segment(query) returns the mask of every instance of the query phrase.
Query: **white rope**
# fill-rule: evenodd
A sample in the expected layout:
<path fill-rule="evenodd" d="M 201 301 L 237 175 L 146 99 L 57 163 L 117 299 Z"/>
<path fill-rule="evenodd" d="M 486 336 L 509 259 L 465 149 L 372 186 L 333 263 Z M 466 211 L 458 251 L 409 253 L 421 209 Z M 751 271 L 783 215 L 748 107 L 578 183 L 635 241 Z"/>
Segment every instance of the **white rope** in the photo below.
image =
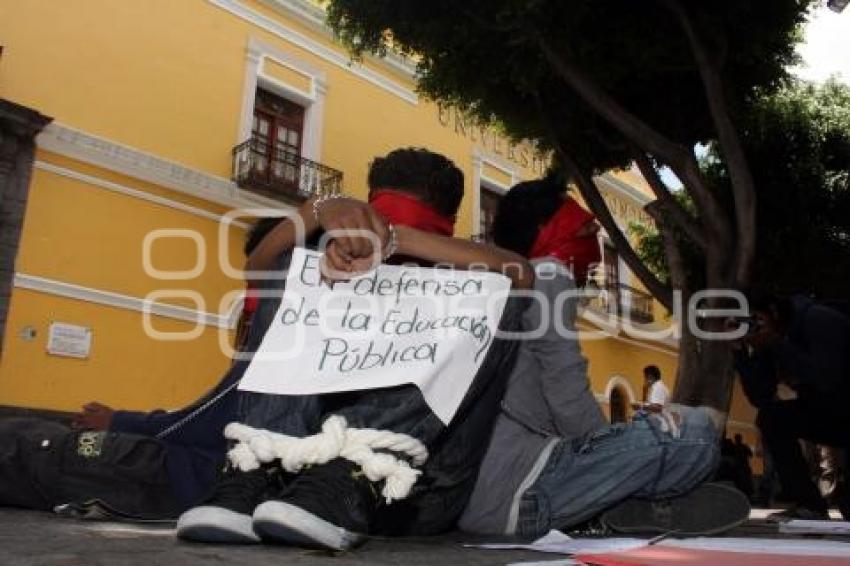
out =
<path fill-rule="evenodd" d="M 374 452 L 374 450 L 385 450 L 406 454 L 416 467 L 424 464 L 428 457 L 428 451 L 424 444 L 411 436 L 384 430 L 349 428 L 344 418 L 335 415 L 328 418 L 323 424 L 321 433 L 301 438 L 284 435 L 234 422 L 227 425 L 224 431 L 225 437 L 238 443 L 227 453 L 231 463 L 242 471 L 257 469 L 261 464 L 279 459 L 283 468 L 292 473 L 298 472 L 306 465 L 323 464 L 338 457 L 347 459 L 359 465 L 367 478 L 372 482 L 385 481 L 382 493 L 388 503 L 406 498 L 421 472 L 392 454 Z"/>

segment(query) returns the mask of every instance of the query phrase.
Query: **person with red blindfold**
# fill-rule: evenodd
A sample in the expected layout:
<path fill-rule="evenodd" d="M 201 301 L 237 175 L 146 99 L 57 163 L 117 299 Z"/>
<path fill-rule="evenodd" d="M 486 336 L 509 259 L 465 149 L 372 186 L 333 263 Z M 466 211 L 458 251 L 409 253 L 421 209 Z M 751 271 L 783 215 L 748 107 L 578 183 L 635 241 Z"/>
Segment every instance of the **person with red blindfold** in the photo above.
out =
<path fill-rule="evenodd" d="M 420 149 L 403 149 L 375 159 L 371 165 L 368 177 L 368 203 L 345 197 L 336 198 L 314 197 L 300 207 L 294 221 L 281 222 L 260 243 L 249 257 L 245 267 L 247 271 L 261 271 L 273 269 L 279 254 L 294 247 L 299 231 L 307 238 L 314 238 L 320 231 L 371 232 L 374 238 L 343 235 L 331 239 L 325 251 L 325 269 L 338 279 L 370 270 L 392 243 L 393 253 L 387 258 L 392 264 L 411 259 L 422 266 L 441 262 L 462 269 L 472 265 L 484 265 L 492 271 L 502 272 L 512 279 L 515 288 L 529 288 L 534 279 L 525 258 L 505 250 L 453 237 L 456 216 L 463 194 L 463 173 L 445 157 Z M 372 244 L 380 242 L 378 250 Z"/>
<path fill-rule="evenodd" d="M 669 411 L 638 416 L 633 423 L 609 425 L 593 393 L 576 332 L 577 300 L 576 285 L 599 258 L 594 217 L 566 195 L 566 187 L 550 179 L 519 183 L 501 201 L 492 226 L 495 244 L 529 257 L 537 274 L 533 288 L 537 298 L 523 314 L 523 330 L 533 335 L 521 341 L 520 349 L 473 493 L 459 523 L 462 529 L 477 533 L 540 536 L 554 529 L 570 531 L 589 521 L 597 522 L 593 528 L 626 532 L 674 532 L 691 535 L 719 532 L 746 520 L 750 511 L 746 496 L 721 484 L 705 484 L 719 461 L 718 414 L 708 407 L 671 406 Z"/>
<path fill-rule="evenodd" d="M 343 416 L 350 427 L 388 431 L 419 442 L 427 448 L 428 456 L 408 497 L 385 506 L 379 499 L 380 489 L 370 481 L 353 461 L 340 457 L 290 475 L 271 463 L 253 471 L 227 470 L 209 499 L 181 515 L 176 533 L 183 539 L 204 542 L 258 542 L 262 539 L 299 546 L 316 546 L 337 550 L 352 547 L 371 534 L 432 534 L 453 528 L 470 494 L 518 344 L 496 337 L 450 426 L 444 425 L 429 408 L 415 385 L 324 395 L 288 396 L 239 392 L 239 409 L 234 421 L 263 430 L 302 438 L 317 434 L 330 414 Z M 376 262 L 414 261 L 421 265 L 449 265 L 461 269 L 476 265 L 507 274 L 515 288 L 529 289 L 535 277 L 526 259 L 515 252 L 452 237 L 463 190 L 463 174 L 448 158 L 423 149 L 407 148 L 375 159 L 370 166 L 368 203 L 340 196 L 321 196 L 308 200 L 293 217 L 277 224 L 256 247 L 246 263 L 249 271 L 279 269 L 300 236 L 314 239 L 323 232 L 330 236 L 322 261 L 323 276 L 331 280 L 346 279 L 375 267 Z M 499 327 L 504 330 L 518 329 L 525 304 L 520 298 L 508 299 Z M 259 332 L 281 300 L 261 298 L 251 330 Z M 257 346 L 263 335 L 248 337 L 248 348 Z"/>

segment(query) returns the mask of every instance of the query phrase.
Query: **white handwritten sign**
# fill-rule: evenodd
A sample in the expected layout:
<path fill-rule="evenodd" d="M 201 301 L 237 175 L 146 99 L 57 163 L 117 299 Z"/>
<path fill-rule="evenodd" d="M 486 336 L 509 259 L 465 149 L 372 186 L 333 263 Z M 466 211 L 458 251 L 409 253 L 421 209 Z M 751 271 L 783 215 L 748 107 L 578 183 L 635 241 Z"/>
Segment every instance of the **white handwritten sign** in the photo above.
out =
<path fill-rule="evenodd" d="M 296 395 L 328 393 L 415 384 L 435 414 L 446 424 L 451 421 L 494 339 L 510 287 L 509 280 L 500 274 L 415 267 L 382 265 L 372 272 L 332 286 L 321 280 L 319 268 L 321 254 L 297 248 L 294 252 L 281 305 L 273 321 L 240 384 L 239 389 L 263 393 Z"/>

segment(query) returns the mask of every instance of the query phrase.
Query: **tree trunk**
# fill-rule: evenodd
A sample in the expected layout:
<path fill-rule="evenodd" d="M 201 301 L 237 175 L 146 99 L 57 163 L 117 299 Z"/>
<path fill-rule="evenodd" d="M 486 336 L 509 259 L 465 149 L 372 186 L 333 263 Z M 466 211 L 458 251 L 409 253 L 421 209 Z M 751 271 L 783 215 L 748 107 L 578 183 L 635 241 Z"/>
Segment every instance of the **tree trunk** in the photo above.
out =
<path fill-rule="evenodd" d="M 725 413 L 729 412 L 734 375 L 732 354 L 728 342 L 701 340 L 694 336 L 687 324 L 683 324 L 682 333 L 679 343 L 679 354 L 676 384 L 672 397 L 675 402 L 687 405 L 708 405 Z"/>

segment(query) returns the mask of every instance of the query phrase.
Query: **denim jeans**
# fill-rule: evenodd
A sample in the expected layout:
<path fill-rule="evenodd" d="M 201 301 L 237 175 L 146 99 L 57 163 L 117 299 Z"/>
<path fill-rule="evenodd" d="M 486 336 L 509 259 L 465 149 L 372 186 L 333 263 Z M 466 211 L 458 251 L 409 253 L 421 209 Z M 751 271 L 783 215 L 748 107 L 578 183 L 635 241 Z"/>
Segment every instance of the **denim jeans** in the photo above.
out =
<path fill-rule="evenodd" d="M 404 433 L 414 437 L 429 445 L 435 441 L 446 428 L 436 415 L 431 411 L 418 388 L 413 385 L 402 385 L 397 387 L 317 395 L 275 395 L 239 391 L 237 420 L 243 424 L 293 436 L 304 436 L 318 432 L 323 421 L 332 414 L 344 416 L 350 426 L 359 428 L 368 427 Z M 485 392 L 490 405 L 487 420 L 490 426 L 497 415 L 500 398 L 492 392 L 494 384 L 501 396 L 515 358 L 517 343 L 496 337 L 490 348 L 452 422 L 452 428 L 464 425 L 474 405 L 478 404 Z M 499 326 L 501 331 L 515 331 L 519 329 L 522 313 L 528 302 L 521 298 L 508 298 Z M 260 328 L 267 328 L 270 321 L 269 311 L 276 310 L 280 301 L 263 299 L 256 315 Z M 485 444 L 490 432 L 489 427 L 482 440 Z"/>
<path fill-rule="evenodd" d="M 718 433 L 706 410 L 698 408 L 676 406 L 682 417 L 679 438 L 661 430 L 659 417 L 639 415 L 633 423 L 618 423 L 577 439 L 558 441 L 538 478 L 523 495 L 520 504 L 517 535 L 542 535 L 552 529 L 570 528 L 596 516 L 608 508 L 629 497 L 652 499 L 672 497 L 683 494 L 695 487 L 713 472 L 719 461 Z"/>
<path fill-rule="evenodd" d="M 850 418 L 844 405 L 844 395 L 829 397 L 822 395 L 800 394 L 796 399 L 772 401 L 761 406 L 756 419 L 765 446 L 773 460 L 773 464 L 783 489 L 788 495 L 793 503 L 814 511 L 826 512 L 829 507 L 812 478 L 808 462 L 804 456 L 799 442 L 800 438 L 824 445 L 845 449 L 845 462 L 850 462 Z M 850 497 L 845 495 L 838 503 L 845 519 L 850 518 Z"/>
<path fill-rule="evenodd" d="M 446 427 L 429 408 L 418 388 L 414 385 L 322 395 L 273 395 L 238 391 L 237 420 L 243 424 L 301 438 L 320 431 L 322 422 L 330 415 L 342 415 L 351 427 L 374 428 L 407 434 L 421 440 L 429 449 L 429 460 L 424 464 L 423 472 L 408 498 L 383 509 L 376 522 L 375 533 L 396 535 L 437 533 L 453 528 L 471 493 L 516 356 L 518 343 L 496 337 L 450 425 Z M 258 347 L 280 304 L 280 297 L 261 299 L 247 341 L 249 347 Z M 522 315 L 529 303 L 527 298 L 511 297 L 506 303 L 499 326 L 502 331 L 518 331 L 521 326 Z M 283 290 L 282 280 L 264 283 L 266 289 Z"/>

